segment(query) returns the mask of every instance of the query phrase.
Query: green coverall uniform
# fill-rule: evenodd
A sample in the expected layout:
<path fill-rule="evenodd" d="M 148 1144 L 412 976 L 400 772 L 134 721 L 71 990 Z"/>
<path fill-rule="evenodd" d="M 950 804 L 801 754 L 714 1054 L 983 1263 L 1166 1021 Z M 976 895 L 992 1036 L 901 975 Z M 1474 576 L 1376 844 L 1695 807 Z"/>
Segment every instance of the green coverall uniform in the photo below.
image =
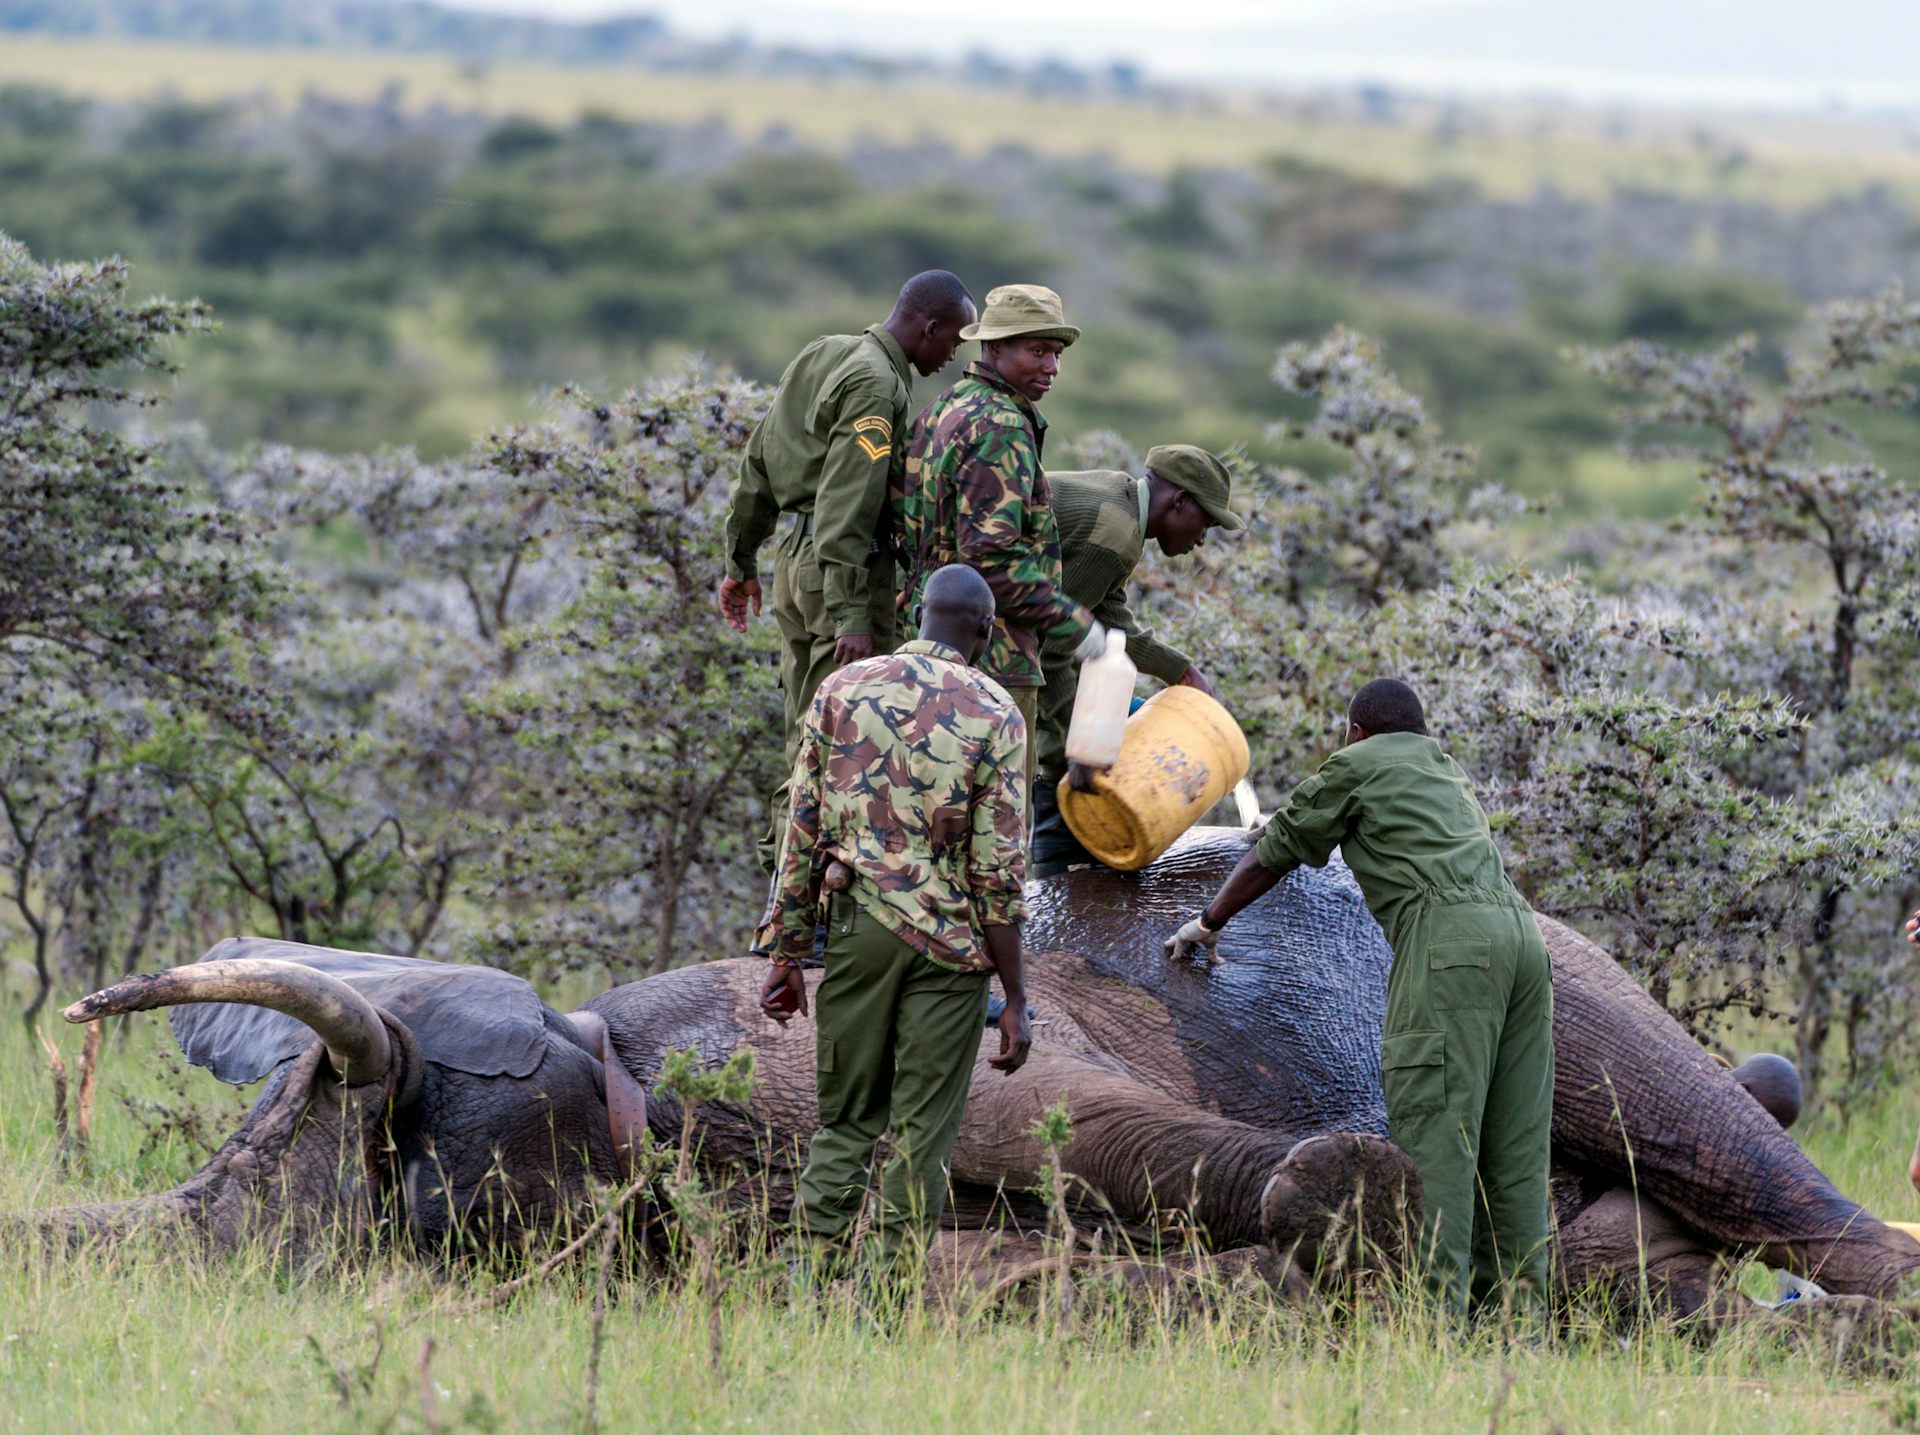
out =
<path fill-rule="evenodd" d="M 895 620 L 890 475 L 904 453 L 912 374 L 902 347 L 882 325 L 874 325 L 859 334 L 816 338 L 794 359 L 782 376 L 768 412 L 750 437 L 725 522 L 728 576 L 742 582 L 757 579 L 757 555 L 783 512 L 796 515 L 774 558 L 771 610 L 781 635 L 780 675 L 784 694 L 785 745 L 779 785 L 770 801 L 770 825 L 758 845 L 762 864 L 770 872 L 787 818 L 789 780 L 805 716 L 822 679 L 833 670 L 836 640 L 848 634 L 871 634 L 877 653 L 893 648 Z"/>
<path fill-rule="evenodd" d="M 861 1209 L 876 1143 L 891 1128 L 894 1150 L 883 1180 L 875 1232 L 883 1264 L 892 1264 L 909 1232 L 928 1232 L 945 1206 L 948 1170 L 983 1033 L 991 963 L 983 929 L 1022 925 L 1025 724 L 1006 691 L 942 643 L 922 639 L 828 674 L 809 713 L 794 774 L 791 821 L 760 942 L 777 965 L 795 965 L 811 951 L 819 909 L 818 876 L 833 859 L 851 869 L 852 885 L 828 899 L 824 976 L 815 991 L 819 1122 L 796 1193 L 795 1230 L 808 1241 L 839 1244 L 850 1234 Z"/>
<path fill-rule="evenodd" d="M 1301 864 L 1321 866 L 1338 846 L 1394 951 L 1383 1033 L 1382 1077 L 1391 1138 L 1418 1167 L 1426 1195 L 1425 1241 L 1435 1285 L 1457 1311 L 1504 1279 L 1523 1278 L 1537 1294 L 1546 1291 L 1547 1187 L 1553 1083 L 1552 1004 L 1548 954 L 1531 911 L 1508 879 L 1466 775 L 1430 736 L 1396 733 L 1372 735 L 1333 754 L 1270 820 L 1256 850 L 1262 866 L 1279 875 Z"/>

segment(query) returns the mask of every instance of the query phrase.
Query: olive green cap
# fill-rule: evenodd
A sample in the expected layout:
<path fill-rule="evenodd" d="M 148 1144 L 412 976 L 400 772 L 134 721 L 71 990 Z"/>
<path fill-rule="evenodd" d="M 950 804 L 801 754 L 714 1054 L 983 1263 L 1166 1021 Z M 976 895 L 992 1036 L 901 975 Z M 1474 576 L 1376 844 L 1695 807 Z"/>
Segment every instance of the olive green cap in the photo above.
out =
<path fill-rule="evenodd" d="M 1069 346 L 1081 336 L 1080 328 L 1065 323 L 1063 303 L 1055 291 L 1040 285 L 1010 284 L 995 287 L 987 293 L 985 307 L 977 322 L 962 329 L 959 336 L 963 340 L 987 341 L 1020 337 L 1036 337 L 1056 339 Z"/>
<path fill-rule="evenodd" d="M 1232 531 L 1244 529 L 1244 520 L 1231 509 L 1231 475 L 1219 458 L 1203 449 L 1193 445 L 1176 444 L 1153 447 L 1146 455 L 1145 463 L 1148 471 L 1190 494 L 1217 526 Z"/>

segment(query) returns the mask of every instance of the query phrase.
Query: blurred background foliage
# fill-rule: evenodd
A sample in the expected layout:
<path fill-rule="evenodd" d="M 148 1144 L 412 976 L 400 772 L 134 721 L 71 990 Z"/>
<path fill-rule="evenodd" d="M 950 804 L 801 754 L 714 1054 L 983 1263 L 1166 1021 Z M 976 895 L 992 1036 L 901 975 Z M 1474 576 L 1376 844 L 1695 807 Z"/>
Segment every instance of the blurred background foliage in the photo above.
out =
<path fill-rule="evenodd" d="M 1453 179 L 1397 184 L 1292 156 L 1237 169 L 1176 166 L 1164 174 L 1004 147 L 973 156 L 940 140 L 823 149 L 777 129 L 752 138 L 718 125 L 645 124 L 591 111 L 568 122 L 308 96 L 289 107 L 254 98 L 103 103 L 28 84 L 0 87 L 0 227 L 43 257 L 118 254 L 134 263 L 139 289 L 204 297 L 221 323 L 173 394 L 177 410 L 224 447 L 265 440 L 345 452 L 408 444 L 430 459 L 461 453 L 488 426 L 532 414 L 537 394 L 570 381 L 616 390 L 690 357 L 768 383 L 806 338 L 880 318 L 901 278 L 924 267 L 952 267 L 979 292 L 1011 278 L 1052 283 L 1088 332 L 1048 410 L 1062 434 L 1109 429 L 1137 446 L 1184 440 L 1278 458 L 1268 425 L 1292 416 L 1268 378 L 1273 346 L 1346 322 L 1380 339 L 1392 364 L 1458 439 L 1479 449 L 1485 476 L 1583 512 L 1670 514 L 1689 493 L 1684 472 L 1622 463 L 1606 393 L 1562 357 L 1567 346 L 1641 338 L 1696 347 L 1752 331 L 1772 353 L 1808 300 L 1835 297 L 1804 242 L 1805 215 L 1711 194 L 1584 201 L 1570 219 L 1616 241 L 1569 240 L 1565 197 L 1496 201 Z M 1742 232 L 1757 246 L 1742 273 L 1711 252 Z M 1885 221 L 1854 219 L 1856 244 L 1897 248 Z M 1880 441 L 1912 434 L 1906 415 L 1876 420 Z M 1839 217 L 1820 229 L 1830 246 L 1850 242 Z"/>

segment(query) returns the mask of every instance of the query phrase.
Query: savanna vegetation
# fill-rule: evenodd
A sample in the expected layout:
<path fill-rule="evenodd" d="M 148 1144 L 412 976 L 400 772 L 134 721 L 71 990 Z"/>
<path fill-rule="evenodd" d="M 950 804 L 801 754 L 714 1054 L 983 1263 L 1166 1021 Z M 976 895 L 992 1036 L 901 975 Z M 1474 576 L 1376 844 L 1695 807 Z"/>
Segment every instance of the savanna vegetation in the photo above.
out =
<path fill-rule="evenodd" d="M 183 1176 L 234 1119 L 231 1095 L 172 1075 L 159 1023 L 142 1017 L 105 1041 L 92 1093 L 49 1005 L 131 970 L 187 960 L 230 931 L 509 966 L 558 997 L 743 948 L 762 882 L 750 854 L 775 756 L 771 633 L 736 639 L 709 610 L 728 476 L 782 361 L 811 333 L 869 320 L 901 274 L 938 262 L 974 281 L 1055 280 L 1090 328 L 1050 409 L 1054 467 L 1129 464 L 1148 443 L 1185 438 L 1231 451 L 1252 531 L 1142 574 L 1141 609 L 1197 654 L 1248 731 L 1269 802 L 1332 747 L 1345 694 L 1380 671 L 1409 675 L 1476 782 L 1528 897 L 1601 940 L 1710 1046 L 1793 1050 L 1821 1102 L 1807 1141 L 1843 1188 L 1890 1217 L 1906 1213 L 1916 964 L 1897 927 L 1916 895 L 1914 662 L 1920 648 L 1920 475 L 1911 462 L 1920 305 L 1894 286 L 1810 309 L 1778 285 L 1673 267 L 1534 286 L 1518 310 L 1431 302 L 1346 257 L 1438 193 L 1296 162 L 1256 166 L 1236 201 L 1216 173 L 1100 171 L 1035 213 L 1031 157 L 899 172 L 902 154 L 740 146 L 692 173 L 688 134 L 601 115 L 502 120 L 312 102 L 298 111 L 177 100 L 117 108 L 19 87 L 0 98 L 0 516 L 0 878 L 7 988 L 28 1020 L 0 1034 L 0 1210 L 150 1189 Z M 771 1272 L 738 1271 L 722 1299 L 726 1357 L 713 1374 L 701 1291 L 676 1275 L 572 1265 L 496 1310 L 464 1311 L 468 1284 L 390 1259 L 292 1273 L 263 1260 L 202 1269 L 129 1246 L 88 1265 L 11 1263 L 0 1276 L 0 1354 L 15 1423 L 527 1429 L 794 1423 L 1046 1426 L 1514 1427 L 1915 1423 L 1920 1396 L 1812 1354 L 1655 1328 L 1629 1343 L 1595 1327 L 1542 1351 L 1436 1330 L 1409 1304 L 1289 1313 L 1235 1291 L 1197 1315 L 1090 1305 L 1078 1316 L 788 1316 Z M 58 1036 L 71 1079 L 59 1132 L 41 1035 Z"/>
<path fill-rule="evenodd" d="M 615 392 L 695 356 L 767 384 L 807 337 L 873 321 L 904 274 L 939 263 L 981 288 L 1014 273 L 1054 285 L 1093 335 L 1051 405 L 1063 433 L 1109 428 L 1140 448 L 1173 439 L 1279 457 L 1267 427 L 1286 411 L 1267 378 L 1274 346 L 1344 323 L 1382 339 L 1396 369 L 1503 484 L 1589 512 L 1670 513 L 1686 501 L 1685 470 L 1623 464 L 1607 391 L 1561 357 L 1566 346 L 1640 338 L 1697 347 L 1754 331 L 1777 367 L 1779 341 L 1803 306 L 1808 263 L 1885 260 L 1869 287 L 1902 270 L 1911 220 L 1845 199 L 1824 223 L 1738 200 L 1706 176 L 1675 176 L 1676 198 L 1640 214 L 1631 188 L 1589 215 L 1509 202 L 1450 167 L 1449 144 L 1430 144 L 1419 167 L 1388 178 L 1367 171 L 1367 157 L 1414 130 L 1389 124 L 1347 134 L 1326 155 L 1273 147 L 1199 156 L 1173 169 L 1022 144 L 989 148 L 969 117 L 1001 106 L 957 100 L 934 131 L 820 144 L 750 116 L 698 124 L 702 109 L 661 122 L 612 106 L 541 117 L 479 105 L 419 110 L 397 94 L 357 100 L 216 94 L 108 104 L 38 85 L 0 89 L 0 227 L 42 256 L 120 255 L 135 265 L 137 293 L 193 294 L 212 304 L 220 323 L 174 386 L 174 418 L 200 422 L 222 448 L 263 440 L 351 453 L 404 443 L 431 458 L 460 455 L 476 433 L 535 412 L 538 394 L 568 382 Z M 1622 231 L 1624 249 L 1562 254 L 1552 238 L 1569 223 Z M 1765 242 L 1746 273 L 1721 272 L 1696 251 L 1712 238 Z M 1543 175 L 1578 169 L 1579 144 L 1542 141 Z M 1158 133 L 1163 125 L 1113 119 L 1112 133 Z M 1638 166 L 1635 185 L 1659 184 L 1661 169 Z M 581 80 L 570 74 L 554 90 L 578 100 Z M 866 91 L 866 119 L 891 112 Z M 1731 172 L 1777 173 L 1750 158 Z M 1022 133 L 1058 137 L 1051 121 Z"/>

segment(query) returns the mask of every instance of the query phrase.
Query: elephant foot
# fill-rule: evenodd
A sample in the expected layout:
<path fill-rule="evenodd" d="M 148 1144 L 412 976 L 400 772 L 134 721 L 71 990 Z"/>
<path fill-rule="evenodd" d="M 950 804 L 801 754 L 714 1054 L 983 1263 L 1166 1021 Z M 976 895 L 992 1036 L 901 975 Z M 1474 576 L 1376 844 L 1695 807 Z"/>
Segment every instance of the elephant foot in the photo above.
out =
<path fill-rule="evenodd" d="M 1276 1251 L 1291 1252 L 1297 1267 L 1325 1274 L 1400 1264 L 1416 1236 L 1421 1212 L 1421 1185 L 1411 1160 L 1387 1140 L 1370 1134 L 1339 1133 L 1309 1138 L 1295 1145 L 1267 1183 L 1260 1206 L 1264 1237 Z"/>

